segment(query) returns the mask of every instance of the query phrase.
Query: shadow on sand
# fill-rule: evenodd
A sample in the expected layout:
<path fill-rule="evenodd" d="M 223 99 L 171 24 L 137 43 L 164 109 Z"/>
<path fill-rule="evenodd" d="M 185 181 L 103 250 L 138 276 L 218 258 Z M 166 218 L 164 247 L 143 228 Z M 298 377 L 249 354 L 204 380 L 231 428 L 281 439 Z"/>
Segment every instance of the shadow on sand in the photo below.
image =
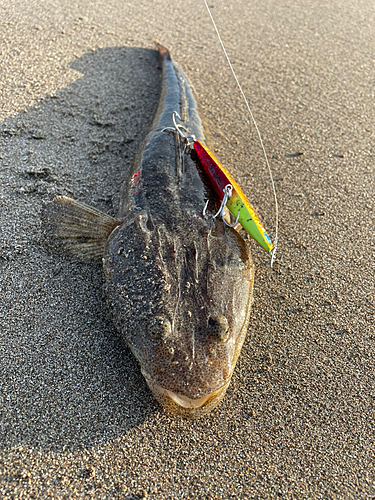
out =
<path fill-rule="evenodd" d="M 5 208 L 2 244 L 0 248 L 0 289 L 3 293 L 0 308 L 1 331 L 0 336 L 0 448 L 11 448 L 24 445 L 45 451 L 73 450 L 113 439 L 143 422 L 146 416 L 158 408 L 147 388 L 137 364 L 109 318 L 102 291 L 103 278 L 100 263 L 91 266 L 74 262 L 57 253 L 50 253 L 37 236 L 39 228 L 38 216 L 42 202 L 58 194 L 65 194 L 96 206 L 109 213 L 115 213 L 122 180 L 152 122 L 160 92 L 161 74 L 157 51 L 121 47 L 102 49 L 88 53 L 71 63 L 71 68 L 82 74 L 74 83 L 2 124 L 0 131 L 0 150 L 3 156 L 2 201 Z"/>

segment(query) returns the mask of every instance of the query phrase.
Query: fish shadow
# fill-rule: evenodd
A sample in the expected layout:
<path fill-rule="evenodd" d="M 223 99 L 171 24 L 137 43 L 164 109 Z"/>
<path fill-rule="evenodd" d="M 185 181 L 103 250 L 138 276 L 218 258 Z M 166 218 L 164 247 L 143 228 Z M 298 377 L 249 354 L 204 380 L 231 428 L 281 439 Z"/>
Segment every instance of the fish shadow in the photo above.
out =
<path fill-rule="evenodd" d="M 12 223 L 4 226 L 4 236 L 0 251 L 0 289 L 6 292 L 0 305 L 1 330 L 0 341 L 0 448 L 11 448 L 24 445 L 45 451 L 72 451 L 114 439 L 142 423 L 147 416 L 160 410 L 148 390 L 137 363 L 110 318 L 103 293 L 104 279 L 100 263 L 86 264 L 75 262 L 63 255 L 58 247 L 52 251 L 44 244 L 39 218 L 42 203 L 58 194 L 71 196 L 111 214 L 115 213 L 125 172 L 133 162 L 142 141 L 150 128 L 156 110 L 161 89 L 161 68 L 156 51 L 130 47 L 112 47 L 89 52 L 68 65 L 75 72 L 75 81 L 37 104 L 4 121 L 0 126 L 0 149 L 8 175 L 2 189 L 2 202 L 7 206 Z"/>

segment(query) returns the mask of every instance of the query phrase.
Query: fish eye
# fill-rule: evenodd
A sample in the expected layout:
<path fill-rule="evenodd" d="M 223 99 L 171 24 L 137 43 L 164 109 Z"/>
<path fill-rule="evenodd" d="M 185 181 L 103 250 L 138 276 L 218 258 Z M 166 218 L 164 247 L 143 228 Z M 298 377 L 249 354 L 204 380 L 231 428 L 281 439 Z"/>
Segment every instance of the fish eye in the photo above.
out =
<path fill-rule="evenodd" d="M 221 342 L 226 342 L 229 337 L 229 327 L 228 320 L 224 316 L 220 315 L 213 316 L 209 316 L 207 323 L 208 332 L 215 338 Z"/>
<path fill-rule="evenodd" d="M 171 324 L 168 318 L 162 317 L 155 317 L 150 320 L 147 325 L 147 330 L 151 337 L 158 340 L 164 340 L 170 335 L 171 331 Z"/>

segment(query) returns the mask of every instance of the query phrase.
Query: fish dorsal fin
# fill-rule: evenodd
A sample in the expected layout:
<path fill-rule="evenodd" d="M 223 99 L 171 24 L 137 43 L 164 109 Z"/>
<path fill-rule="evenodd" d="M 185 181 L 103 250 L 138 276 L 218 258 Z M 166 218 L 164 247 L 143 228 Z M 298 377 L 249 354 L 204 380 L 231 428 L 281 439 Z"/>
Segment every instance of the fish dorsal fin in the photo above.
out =
<path fill-rule="evenodd" d="M 42 215 L 43 224 L 47 232 L 58 238 L 62 243 L 65 249 L 75 257 L 83 261 L 89 261 L 102 258 L 104 254 L 105 247 L 108 237 L 115 228 L 121 224 L 121 221 L 110 216 L 90 206 L 65 196 L 56 196 L 53 201 L 44 207 Z"/>

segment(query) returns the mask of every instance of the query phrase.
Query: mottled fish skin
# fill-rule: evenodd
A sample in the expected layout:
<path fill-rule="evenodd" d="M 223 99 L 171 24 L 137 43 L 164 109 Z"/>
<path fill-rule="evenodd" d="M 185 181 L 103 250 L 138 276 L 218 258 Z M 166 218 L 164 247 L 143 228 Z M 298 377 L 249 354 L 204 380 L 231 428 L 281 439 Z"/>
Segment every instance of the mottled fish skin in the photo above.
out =
<path fill-rule="evenodd" d="M 154 396 L 168 411 L 189 417 L 198 417 L 212 410 L 223 397 L 228 386 L 247 331 L 252 297 L 254 269 L 248 246 L 236 231 L 213 219 L 216 196 L 206 182 L 197 162 L 188 151 L 184 151 L 182 143 L 175 133 L 161 130 L 172 125 L 172 112 L 179 112 L 190 133 L 203 142 L 204 137 L 195 99 L 183 74 L 172 61 L 167 50 L 159 46 L 163 67 L 163 89 L 158 109 L 151 132 L 147 136 L 141 157 L 124 186 L 118 219 L 123 221 L 111 234 L 107 242 L 103 262 L 108 300 L 115 322 L 141 366 L 142 372 Z M 206 219 L 201 215 L 207 200 L 210 200 Z"/>

